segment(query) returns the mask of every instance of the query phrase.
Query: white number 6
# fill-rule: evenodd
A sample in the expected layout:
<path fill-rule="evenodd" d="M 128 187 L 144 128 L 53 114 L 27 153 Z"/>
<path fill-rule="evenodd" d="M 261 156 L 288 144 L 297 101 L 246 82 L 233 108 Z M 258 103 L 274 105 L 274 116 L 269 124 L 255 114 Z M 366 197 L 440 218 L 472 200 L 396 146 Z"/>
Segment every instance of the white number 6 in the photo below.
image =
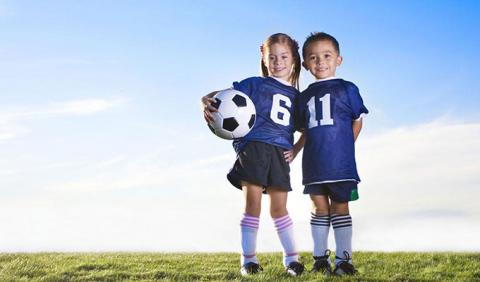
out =
<path fill-rule="evenodd" d="M 280 105 L 281 101 L 285 102 L 286 107 L 291 108 L 291 103 L 290 99 L 286 96 L 279 94 L 274 94 L 273 97 L 272 107 L 270 117 L 274 122 L 285 126 L 288 126 L 290 121 L 290 114 L 289 109 L 285 108 Z M 281 118 L 279 117 L 279 113 L 282 113 Z"/>

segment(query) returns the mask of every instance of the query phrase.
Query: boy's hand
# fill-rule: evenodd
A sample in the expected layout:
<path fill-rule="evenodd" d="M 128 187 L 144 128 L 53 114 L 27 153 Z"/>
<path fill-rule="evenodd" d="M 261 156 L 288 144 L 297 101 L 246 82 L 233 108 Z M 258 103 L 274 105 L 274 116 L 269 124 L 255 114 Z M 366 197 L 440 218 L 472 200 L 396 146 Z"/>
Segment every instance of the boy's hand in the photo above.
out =
<path fill-rule="evenodd" d="M 213 117 L 211 113 L 217 111 L 217 109 L 211 105 L 215 102 L 215 99 L 211 97 L 214 95 L 208 94 L 210 95 L 203 96 L 201 99 L 202 106 L 203 110 L 204 118 L 205 119 L 207 123 L 213 122 Z"/>

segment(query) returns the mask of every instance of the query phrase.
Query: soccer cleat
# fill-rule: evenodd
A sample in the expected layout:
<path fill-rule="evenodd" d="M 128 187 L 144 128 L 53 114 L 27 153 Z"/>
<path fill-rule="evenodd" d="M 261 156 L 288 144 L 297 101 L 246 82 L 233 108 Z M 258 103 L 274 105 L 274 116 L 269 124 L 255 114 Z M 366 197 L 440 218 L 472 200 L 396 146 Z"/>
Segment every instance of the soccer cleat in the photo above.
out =
<path fill-rule="evenodd" d="M 329 258 L 330 254 L 330 250 L 326 250 L 324 256 L 315 256 L 313 257 L 315 261 L 312 269 L 311 272 L 316 273 L 320 272 L 325 275 L 330 275 L 332 272 L 331 266 Z"/>
<path fill-rule="evenodd" d="M 259 273 L 259 272 L 263 271 L 263 268 L 258 264 L 253 262 L 249 262 L 242 266 L 240 271 L 242 276 L 247 276 Z"/>
<path fill-rule="evenodd" d="M 304 265 L 299 262 L 295 261 L 292 261 L 286 268 L 286 272 L 291 276 L 298 276 L 302 274 L 304 270 Z"/>
<path fill-rule="evenodd" d="M 353 265 L 348 261 L 351 261 L 351 258 L 348 252 L 344 251 L 345 258 L 341 258 L 337 256 L 336 259 L 340 259 L 341 261 L 340 262 L 336 264 L 335 268 L 333 271 L 334 275 L 340 276 L 347 275 L 353 275 L 357 273 L 357 271 Z"/>

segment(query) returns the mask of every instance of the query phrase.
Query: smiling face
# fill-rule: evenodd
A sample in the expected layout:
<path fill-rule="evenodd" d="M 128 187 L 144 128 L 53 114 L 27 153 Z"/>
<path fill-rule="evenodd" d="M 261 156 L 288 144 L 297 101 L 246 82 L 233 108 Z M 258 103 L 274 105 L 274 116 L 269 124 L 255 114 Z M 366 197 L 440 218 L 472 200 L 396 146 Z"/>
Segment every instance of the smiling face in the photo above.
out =
<path fill-rule="evenodd" d="M 333 44 L 330 40 L 318 40 L 320 41 L 315 41 L 307 45 L 306 52 L 305 51 L 303 66 L 317 79 L 323 79 L 335 76 L 336 68 L 341 65 L 342 61 L 342 57 L 338 53 Z"/>
<path fill-rule="evenodd" d="M 290 81 L 294 64 L 294 60 L 292 54 L 288 45 L 280 43 L 274 43 L 268 47 L 266 51 L 263 55 L 263 59 L 264 63 L 268 70 L 268 75 L 287 81 Z"/>

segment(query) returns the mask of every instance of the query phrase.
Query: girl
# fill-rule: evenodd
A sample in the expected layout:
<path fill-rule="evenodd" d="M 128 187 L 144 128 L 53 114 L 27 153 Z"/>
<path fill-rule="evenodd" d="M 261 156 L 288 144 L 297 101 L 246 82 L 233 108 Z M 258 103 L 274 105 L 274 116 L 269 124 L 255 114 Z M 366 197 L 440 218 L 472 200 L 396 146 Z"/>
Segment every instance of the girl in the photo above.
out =
<path fill-rule="evenodd" d="M 241 229 L 241 243 L 243 252 L 241 256 L 241 275 L 247 275 L 257 273 L 262 270 L 256 256 L 256 242 L 261 206 L 262 192 L 270 195 L 270 213 L 272 217 L 280 240 L 284 250 L 284 258 L 283 262 L 287 273 L 293 276 L 301 275 L 305 267 L 300 263 L 293 235 L 293 225 L 286 208 L 287 192 L 291 191 L 289 172 L 289 164 L 295 156 L 292 149 L 294 128 L 293 120 L 294 102 L 299 94 L 298 87 L 299 76 L 301 67 L 297 42 L 285 34 L 279 33 L 270 36 L 260 47 L 262 77 L 252 77 L 232 84 L 234 89 L 241 91 L 250 97 L 255 105 L 257 117 L 255 125 L 246 136 L 233 142 L 234 147 L 237 154 L 237 159 L 227 176 L 231 184 L 244 192 L 245 200 L 245 209 L 243 217 L 240 223 Z M 219 91 L 215 91 L 201 98 L 204 109 L 204 117 L 207 122 L 212 120 L 211 113 L 217 110 L 210 104 L 216 100 L 212 97 Z"/>

